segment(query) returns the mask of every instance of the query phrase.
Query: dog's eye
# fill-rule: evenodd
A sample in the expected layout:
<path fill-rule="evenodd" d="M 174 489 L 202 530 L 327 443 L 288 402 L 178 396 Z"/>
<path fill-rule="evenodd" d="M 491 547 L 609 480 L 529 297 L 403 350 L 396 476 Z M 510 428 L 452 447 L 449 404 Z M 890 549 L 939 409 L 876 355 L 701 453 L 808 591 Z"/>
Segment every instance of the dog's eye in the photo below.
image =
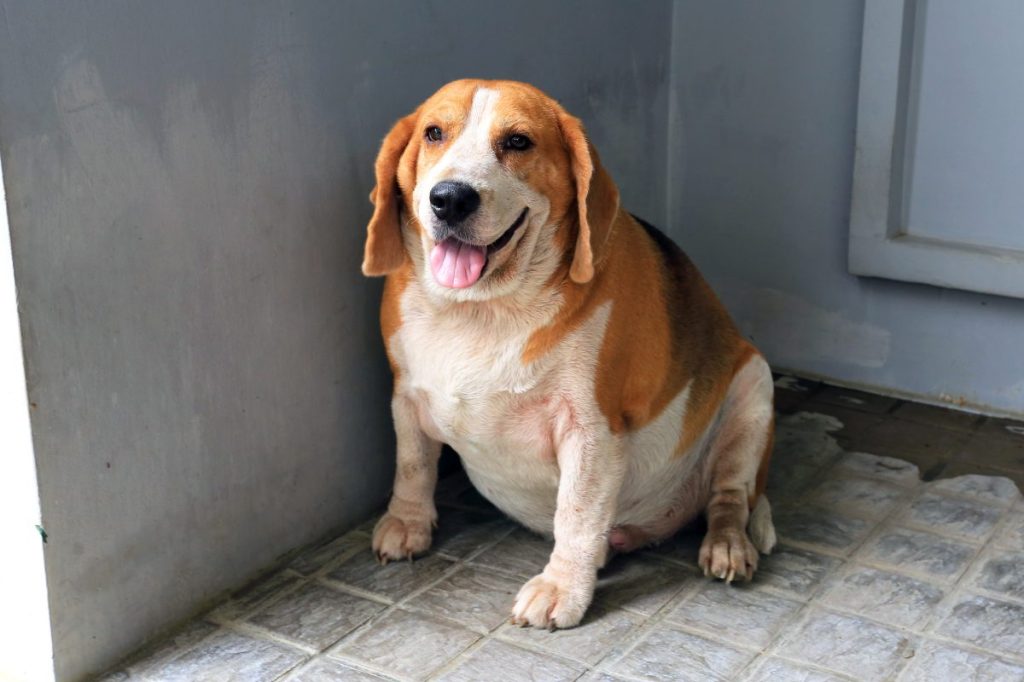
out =
<path fill-rule="evenodd" d="M 426 138 L 430 141 L 434 142 L 438 142 L 442 140 L 443 136 L 441 128 L 437 126 L 431 126 L 426 129 L 425 134 Z"/>
<path fill-rule="evenodd" d="M 533 142 L 526 135 L 518 134 L 514 134 L 505 139 L 504 147 L 507 149 L 519 151 L 523 151 L 533 146 Z"/>

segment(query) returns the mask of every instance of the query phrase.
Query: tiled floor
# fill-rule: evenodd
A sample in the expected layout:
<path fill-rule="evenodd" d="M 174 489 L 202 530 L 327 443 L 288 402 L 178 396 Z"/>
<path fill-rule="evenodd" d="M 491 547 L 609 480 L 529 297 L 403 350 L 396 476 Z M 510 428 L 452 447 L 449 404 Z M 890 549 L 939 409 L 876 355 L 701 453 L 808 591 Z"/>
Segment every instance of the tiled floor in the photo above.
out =
<path fill-rule="evenodd" d="M 502 518 L 458 476 L 448 480 L 439 495 L 441 525 L 430 554 L 416 561 L 377 566 L 369 549 L 371 522 L 342 537 L 305 552 L 277 575 L 239 594 L 104 679 L 217 681 L 222 680 L 587 680 L 1024 680 L 1024 501 L 1013 482 L 1024 486 L 1024 426 L 785 378 L 778 380 L 778 435 L 769 487 L 781 542 L 751 583 L 730 586 L 703 578 L 696 569 L 699 528 L 651 550 L 616 559 L 602 574 L 594 604 L 581 627 L 555 633 L 515 627 L 507 622 L 510 605 L 520 585 L 543 567 L 551 545 Z"/>

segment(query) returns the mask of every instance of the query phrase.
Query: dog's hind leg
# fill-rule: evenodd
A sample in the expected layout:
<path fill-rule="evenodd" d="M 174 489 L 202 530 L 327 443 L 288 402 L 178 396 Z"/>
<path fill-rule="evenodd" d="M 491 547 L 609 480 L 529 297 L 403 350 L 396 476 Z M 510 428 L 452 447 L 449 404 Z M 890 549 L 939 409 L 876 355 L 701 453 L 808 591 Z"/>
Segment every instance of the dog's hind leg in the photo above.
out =
<path fill-rule="evenodd" d="M 769 505 L 762 495 L 772 443 L 773 431 L 772 380 L 770 370 L 762 357 L 754 353 L 733 377 L 709 451 L 709 501 L 705 510 L 708 524 L 708 530 L 699 553 L 699 564 L 705 574 L 730 581 L 738 577 L 750 580 L 757 567 L 759 551 L 768 553 L 776 541 Z"/>

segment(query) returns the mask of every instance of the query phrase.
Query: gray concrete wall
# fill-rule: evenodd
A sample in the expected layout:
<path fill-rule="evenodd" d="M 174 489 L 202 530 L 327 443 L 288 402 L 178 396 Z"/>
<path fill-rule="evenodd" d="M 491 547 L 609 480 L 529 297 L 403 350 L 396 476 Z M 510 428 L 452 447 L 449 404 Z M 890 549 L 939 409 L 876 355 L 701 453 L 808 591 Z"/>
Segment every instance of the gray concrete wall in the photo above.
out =
<path fill-rule="evenodd" d="M 1020 358 L 1024 327 L 1024 301 L 850 275 L 846 268 L 863 9 L 862 1 L 789 0 L 773 2 L 679 0 L 675 6 L 673 25 L 669 192 L 672 235 L 696 260 L 744 329 L 777 366 L 938 401 L 951 400 L 986 410 L 1024 413 L 1024 366 Z"/>
<path fill-rule="evenodd" d="M 533 82 L 558 97 L 587 122 L 633 211 L 664 220 L 670 6 L 667 2 L 482 3 L 198 2 L 75 3 L 27 0 L 3 3 L 0 36 L 0 153 L 3 157 L 43 519 L 50 540 L 45 549 L 57 678 L 70 681 L 94 672 L 297 545 L 366 516 L 387 494 L 393 458 L 388 406 L 390 386 L 376 327 L 379 282 L 363 280 L 359 272 L 373 155 L 389 125 L 445 81 L 462 76 L 510 77 Z"/>

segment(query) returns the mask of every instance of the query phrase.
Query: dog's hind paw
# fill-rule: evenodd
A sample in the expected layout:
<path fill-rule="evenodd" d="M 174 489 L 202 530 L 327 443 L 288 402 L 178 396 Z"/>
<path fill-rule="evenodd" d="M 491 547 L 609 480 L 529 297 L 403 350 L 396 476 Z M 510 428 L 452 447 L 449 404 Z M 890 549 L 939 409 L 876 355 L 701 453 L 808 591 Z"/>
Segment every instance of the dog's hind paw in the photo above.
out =
<path fill-rule="evenodd" d="M 699 552 L 699 565 L 706 576 L 711 575 L 729 583 L 738 578 L 750 581 L 758 565 L 758 552 L 743 529 L 728 528 L 714 532 L 709 531 L 705 537 Z"/>

